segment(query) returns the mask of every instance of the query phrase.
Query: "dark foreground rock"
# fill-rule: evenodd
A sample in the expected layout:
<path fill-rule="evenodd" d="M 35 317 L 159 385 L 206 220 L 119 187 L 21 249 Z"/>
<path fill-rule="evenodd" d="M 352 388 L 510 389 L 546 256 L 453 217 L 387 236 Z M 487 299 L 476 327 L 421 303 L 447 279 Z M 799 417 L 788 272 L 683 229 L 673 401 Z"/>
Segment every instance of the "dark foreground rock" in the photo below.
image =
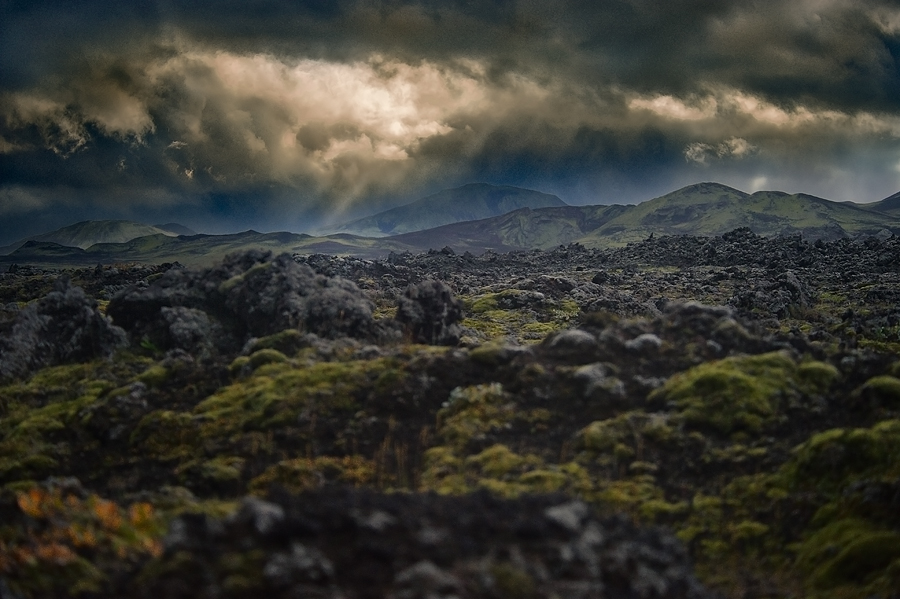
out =
<path fill-rule="evenodd" d="M 45 367 L 72 362 L 86 361 L 100 357 L 107 357 L 127 343 L 124 331 L 114 325 L 97 310 L 97 301 L 87 297 L 82 289 L 70 285 L 68 279 L 57 280 L 54 290 L 38 301 L 17 312 L 14 319 L 6 324 L 5 331 L 0 328 L 0 379 L 21 377 Z"/>
<path fill-rule="evenodd" d="M 462 303 L 454 297 L 449 286 L 439 281 L 430 280 L 408 287 L 404 295 L 399 298 L 396 319 L 406 326 L 412 340 L 422 343 L 440 345 L 455 345 L 459 340 L 462 330 L 458 323 L 462 317 Z"/>
<path fill-rule="evenodd" d="M 150 597 L 181 597 L 218 596 L 225 592 L 231 597 L 426 598 L 612 597 L 633 598 L 702 598 L 712 596 L 694 579 L 684 546 L 672 536 L 657 529 L 639 529 L 622 517 L 599 519 L 586 503 L 561 496 L 532 496 L 505 501 L 485 493 L 452 498 L 429 494 L 381 494 L 368 491 L 333 490 L 294 496 L 284 495 L 268 501 L 248 497 L 235 514 L 220 521 L 204 515 L 184 515 L 174 521 L 164 542 L 165 553 L 150 570 L 165 571 L 167 576 L 154 578 L 141 594 Z"/>
<path fill-rule="evenodd" d="M 132 287 L 117 294 L 109 304 L 108 313 L 116 323 L 126 329 L 134 340 L 141 340 L 161 349 L 179 349 L 196 353 L 234 353 L 250 338 L 265 336 L 288 329 L 297 329 L 327 338 L 348 337 L 370 340 L 390 338 L 394 334 L 389 325 L 379 325 L 372 317 L 373 304 L 355 284 L 342 278 L 317 275 L 309 266 L 298 264 L 287 255 L 272 258 L 271 252 L 252 251 L 227 256 L 220 265 L 204 270 L 171 269 L 151 284 Z"/>

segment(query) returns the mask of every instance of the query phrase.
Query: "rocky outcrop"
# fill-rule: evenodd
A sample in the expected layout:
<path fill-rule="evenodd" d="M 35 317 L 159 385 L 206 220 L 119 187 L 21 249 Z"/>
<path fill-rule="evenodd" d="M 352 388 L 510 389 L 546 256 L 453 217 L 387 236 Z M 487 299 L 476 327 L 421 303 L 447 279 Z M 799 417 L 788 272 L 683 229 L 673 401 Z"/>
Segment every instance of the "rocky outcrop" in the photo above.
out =
<path fill-rule="evenodd" d="M 373 304 L 355 284 L 345 279 L 316 274 L 310 267 L 298 263 L 285 254 L 273 259 L 270 252 L 251 251 L 231 255 L 214 268 L 198 271 L 172 269 L 149 285 L 132 287 L 116 295 L 109 304 L 108 314 L 136 340 L 145 339 L 160 349 L 177 348 L 192 352 L 226 353 L 238 351 L 249 338 L 269 335 L 288 329 L 295 329 L 327 338 L 349 337 L 372 340 L 389 337 L 392 332 L 388 327 L 377 325 L 372 316 Z"/>
<path fill-rule="evenodd" d="M 225 556 L 256 555 L 260 566 L 248 569 L 240 596 L 416 598 L 577 597 L 705 598 L 713 596 L 695 580 L 683 545 L 672 536 L 657 529 L 638 529 L 625 517 L 601 519 L 584 503 L 561 496 L 531 496 L 505 501 L 485 493 L 450 498 L 431 494 L 379 494 L 367 491 L 331 490 L 296 496 L 283 495 L 269 502 L 249 497 L 234 515 L 221 521 L 202 515 L 184 515 L 171 524 L 161 565 L 170 575 L 156 579 L 143 596 L 188 597 L 211 595 L 224 584 L 234 564 L 225 564 Z"/>
<path fill-rule="evenodd" d="M 110 356 L 117 349 L 127 343 L 124 331 L 114 325 L 98 311 L 96 301 L 87 297 L 81 288 L 72 286 L 67 278 L 59 278 L 50 293 L 18 312 L 12 322 L 7 324 L 7 332 L 0 336 L 0 379 L 22 377 L 47 366 L 83 361 Z"/>
<path fill-rule="evenodd" d="M 462 304 L 453 295 L 450 288 L 443 282 L 431 280 L 415 285 L 410 285 L 398 301 L 396 320 L 403 324 L 414 342 L 439 345 L 452 345 L 458 343 L 462 330 L 458 323 L 462 317 Z"/>

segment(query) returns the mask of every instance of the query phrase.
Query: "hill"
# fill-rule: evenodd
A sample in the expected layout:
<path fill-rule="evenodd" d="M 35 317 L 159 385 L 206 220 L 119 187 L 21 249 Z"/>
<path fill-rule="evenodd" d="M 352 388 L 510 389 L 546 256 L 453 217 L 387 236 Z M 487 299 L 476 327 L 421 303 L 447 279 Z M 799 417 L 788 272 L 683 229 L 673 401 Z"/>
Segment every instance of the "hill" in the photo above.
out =
<path fill-rule="evenodd" d="M 547 249 L 578 240 L 629 210 L 632 206 L 612 205 L 570 206 L 536 209 L 524 208 L 496 217 L 474 221 L 455 223 L 432 229 L 393 236 L 391 240 L 421 249 L 435 248 L 448 246 L 457 251 L 468 251 L 479 253 L 489 250 L 500 252 L 530 249 Z"/>
<path fill-rule="evenodd" d="M 433 228 L 390 236 L 362 236 L 343 233 L 321 236 L 290 233 L 261 233 L 254 231 L 225 235 L 194 235 L 173 237 L 171 232 L 160 232 L 116 243 L 98 243 L 83 249 L 57 241 L 33 240 L 0 259 L 0 263 L 43 265 L 94 265 L 98 263 L 139 262 L 154 264 L 177 261 L 187 265 L 207 265 L 231 252 L 255 248 L 268 249 L 275 253 L 326 254 L 372 258 L 395 252 L 420 252 L 447 246 L 458 252 L 480 253 L 552 248 L 575 242 L 590 248 L 621 247 L 653 236 L 670 235 L 716 236 L 743 227 L 766 237 L 801 234 L 804 238 L 829 240 L 874 235 L 900 234 L 900 217 L 852 203 L 839 203 L 805 194 L 762 191 L 750 194 L 716 183 L 698 183 L 637 205 L 554 206 L 539 208 L 524 207 L 498 216 L 447 224 Z M 410 223 L 398 223 L 397 228 L 416 228 Z M 881 203 L 890 207 L 889 198 Z"/>
<path fill-rule="evenodd" d="M 0 249 L 0 254 L 9 254 L 21 247 L 28 241 L 45 242 L 84 249 L 99 243 L 123 243 L 141 237 L 158 234 L 172 237 L 184 234 L 193 234 L 192 230 L 173 223 L 157 226 L 152 226 L 125 220 L 100 220 L 98 221 L 83 221 L 46 233 L 21 240 Z"/>
<path fill-rule="evenodd" d="M 481 183 L 477 183 L 442 191 L 409 204 L 395 208 L 339 226 L 335 231 L 371 237 L 382 237 L 429 229 L 452 223 L 482 219 L 501 215 L 523 208 L 563 207 L 567 205 L 555 195 L 509 186 L 497 186 Z"/>
<path fill-rule="evenodd" d="M 802 234 L 805 238 L 829 240 L 888 232 L 900 233 L 900 219 L 850 203 L 838 203 L 805 194 L 790 194 L 774 191 L 762 191 L 750 194 L 716 183 L 700 183 L 636 205 L 570 206 L 557 208 L 523 209 L 501 216 L 475 221 L 458 223 L 424 231 L 394 236 L 393 240 L 424 249 L 448 246 L 457 251 L 506 251 L 524 249 L 547 249 L 576 241 L 592 248 L 618 247 L 656 235 L 716 236 L 745 226 L 757 234 L 767 236 Z"/>
<path fill-rule="evenodd" d="M 897 220 L 853 204 L 835 202 L 805 194 L 791 194 L 775 191 L 759 191 L 751 195 L 718 183 L 701 183 L 692 185 L 637 205 L 578 240 L 589 247 L 619 246 L 654 235 L 676 235 L 683 234 L 703 236 L 718 235 L 740 227 L 747 227 L 757 234 L 767 236 L 801 234 L 808 238 L 828 240 L 869 234 L 874 235 L 885 229 L 900 233 L 900 224 Z"/>
<path fill-rule="evenodd" d="M 900 218 L 900 191 L 880 201 L 868 204 L 861 204 L 860 207 L 869 210 L 886 214 Z"/>
<path fill-rule="evenodd" d="M 177 223 L 168 223 L 164 224 L 157 224 L 152 226 L 165 232 L 172 233 L 176 235 L 186 235 L 190 236 L 199 234 L 195 231 Z"/>
<path fill-rule="evenodd" d="M 347 255 L 374 257 L 385 255 L 392 251 L 416 251 L 418 248 L 388 239 L 365 238 L 342 234 L 319 237 L 285 232 L 262 233 L 251 231 L 225 235 L 211 235 L 201 234 L 175 237 L 164 234 L 154 234 L 119 243 L 99 243 L 84 249 L 51 242 L 29 241 L 7 255 L 0 257 L 0 264 L 25 264 L 42 267 L 66 266 L 70 267 L 127 262 L 154 264 L 177 262 L 189 266 L 208 265 L 233 252 L 255 249 L 271 250 L 274 254 L 289 253 Z"/>

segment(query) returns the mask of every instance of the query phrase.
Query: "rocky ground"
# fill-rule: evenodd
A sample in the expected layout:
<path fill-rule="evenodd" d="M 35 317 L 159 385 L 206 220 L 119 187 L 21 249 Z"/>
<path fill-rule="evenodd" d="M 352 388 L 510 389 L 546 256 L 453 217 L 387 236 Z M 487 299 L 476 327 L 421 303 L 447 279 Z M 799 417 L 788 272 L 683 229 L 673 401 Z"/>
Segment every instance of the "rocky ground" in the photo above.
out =
<path fill-rule="evenodd" d="M 315 597 L 772 597 L 897 598 L 900 578 L 900 239 L 810 243 L 798 237 L 766 239 L 738 230 L 716 238 L 660 237 L 614 250 L 588 250 L 576 244 L 551 251 L 474 256 L 445 250 L 373 261 L 320 255 L 275 257 L 261 252 L 235 255 L 207 270 L 125 264 L 51 273 L 19 265 L 0 280 L 0 596 Z"/>

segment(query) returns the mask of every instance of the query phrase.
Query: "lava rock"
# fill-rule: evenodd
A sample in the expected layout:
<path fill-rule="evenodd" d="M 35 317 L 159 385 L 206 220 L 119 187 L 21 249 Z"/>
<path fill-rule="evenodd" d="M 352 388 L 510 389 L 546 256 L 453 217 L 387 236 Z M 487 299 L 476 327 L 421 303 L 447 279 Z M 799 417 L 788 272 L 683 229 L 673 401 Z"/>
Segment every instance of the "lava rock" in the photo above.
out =
<path fill-rule="evenodd" d="M 557 495 L 533 495 L 507 500 L 483 493 L 452 497 L 429 494 L 384 494 L 369 490 L 336 488 L 297 495 L 279 494 L 266 500 L 246 500 L 236 516 L 209 523 L 207 516 L 182 515 L 172 522 L 164 556 L 153 566 L 168 573 L 141 588 L 143 596 L 195 597 L 210 596 L 223 584 L 229 572 L 216 568 L 217 556 L 228 555 L 232 563 L 252 554 L 263 563 L 261 577 L 243 579 L 242 597 L 275 592 L 277 596 L 342 597 L 388 597 L 396 599 L 527 597 L 542 598 L 584 596 L 641 597 L 660 599 L 702 599 L 713 596 L 694 578 L 685 548 L 670 533 L 654 528 L 640 529 L 623 517 L 600 519 L 586 503 Z M 360 526 L 353 513 L 382 513 L 395 524 L 386 527 Z M 454 530 L 441 544 L 422 544 L 421 540 L 437 528 Z M 260 519 L 276 525 L 279 534 L 273 534 L 270 525 L 258 526 Z"/>
<path fill-rule="evenodd" d="M 458 323 L 462 317 L 462 303 L 454 297 L 450 288 L 444 282 L 429 280 L 417 285 L 410 285 L 399 300 L 395 319 L 404 325 L 413 341 L 423 343 L 438 345 L 455 345 L 459 340 L 462 330 Z"/>
<path fill-rule="evenodd" d="M 127 330 L 134 340 L 147 339 L 160 349 L 176 348 L 191 352 L 208 353 L 236 353 L 251 337 L 261 337 L 293 329 L 332 339 L 344 337 L 372 340 L 390 337 L 390 325 L 377 325 L 372 316 L 373 304 L 355 284 L 343 278 L 320 275 L 307 265 L 298 263 L 285 253 L 273 259 L 270 252 L 252 251 L 228 255 L 220 265 L 200 271 L 172 269 L 146 287 L 133 286 L 115 296 L 108 305 L 108 312 L 115 322 Z"/>
<path fill-rule="evenodd" d="M 96 301 L 87 297 L 81 288 L 72 286 L 67 278 L 61 278 L 56 283 L 52 292 L 17 313 L 8 334 L 0 336 L 0 378 L 22 377 L 47 366 L 91 360 L 97 358 L 107 358 L 127 343 L 125 332 L 111 323 L 109 319 L 99 312 Z"/>

